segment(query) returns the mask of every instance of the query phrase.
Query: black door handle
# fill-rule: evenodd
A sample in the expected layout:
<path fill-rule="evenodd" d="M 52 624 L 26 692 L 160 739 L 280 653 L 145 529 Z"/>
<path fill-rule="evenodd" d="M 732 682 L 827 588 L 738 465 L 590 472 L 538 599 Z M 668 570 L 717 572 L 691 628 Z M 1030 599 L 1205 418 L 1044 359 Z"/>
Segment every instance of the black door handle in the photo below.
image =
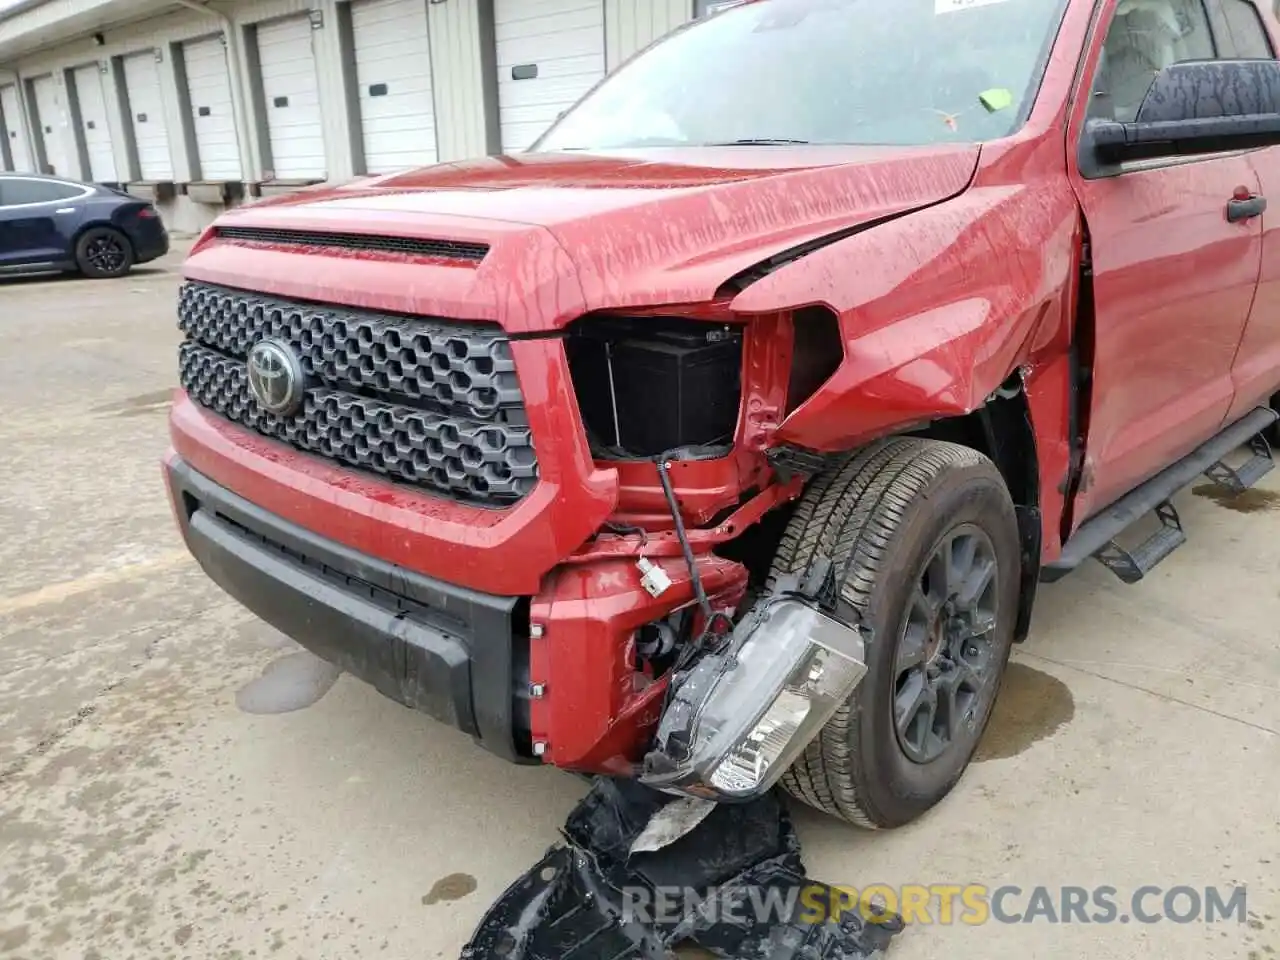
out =
<path fill-rule="evenodd" d="M 1267 208 L 1267 201 L 1265 197 L 1253 196 L 1247 199 L 1233 199 L 1227 203 L 1227 218 L 1229 222 L 1239 222 L 1248 220 L 1262 215 Z"/>

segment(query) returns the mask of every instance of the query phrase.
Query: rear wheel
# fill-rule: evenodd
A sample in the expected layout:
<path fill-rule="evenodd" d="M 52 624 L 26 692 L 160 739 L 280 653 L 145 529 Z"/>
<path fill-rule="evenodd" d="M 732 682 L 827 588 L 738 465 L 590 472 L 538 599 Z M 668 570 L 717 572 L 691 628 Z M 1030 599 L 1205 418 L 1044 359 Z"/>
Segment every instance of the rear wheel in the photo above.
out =
<path fill-rule="evenodd" d="M 95 227 L 85 232 L 78 241 L 75 250 L 77 267 L 85 276 L 96 279 L 118 277 L 127 274 L 133 265 L 134 257 L 132 246 L 127 237 L 119 231 L 108 227 Z"/>
<path fill-rule="evenodd" d="M 814 482 L 799 505 L 775 556 L 774 575 L 805 570 L 815 556 L 826 555 L 847 574 L 841 589 L 873 632 L 867 651 L 868 672 L 860 686 L 784 776 L 781 784 L 790 794 L 823 811 L 867 828 L 896 827 L 917 818 L 947 795 L 965 771 L 989 719 L 1011 647 L 1017 614 L 1020 568 L 1018 529 L 1012 502 L 998 470 L 988 458 L 967 447 L 916 438 L 895 438 L 858 452 L 840 468 Z"/>

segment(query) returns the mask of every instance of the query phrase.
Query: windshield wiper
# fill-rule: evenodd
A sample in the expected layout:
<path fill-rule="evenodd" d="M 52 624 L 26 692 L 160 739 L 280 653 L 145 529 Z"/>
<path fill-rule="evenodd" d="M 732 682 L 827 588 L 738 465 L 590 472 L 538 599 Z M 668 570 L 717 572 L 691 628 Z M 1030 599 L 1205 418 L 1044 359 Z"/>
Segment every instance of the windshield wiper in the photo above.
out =
<path fill-rule="evenodd" d="M 765 145 L 810 144 L 809 140 L 781 138 L 744 138 L 731 141 L 709 143 L 707 146 Z"/>

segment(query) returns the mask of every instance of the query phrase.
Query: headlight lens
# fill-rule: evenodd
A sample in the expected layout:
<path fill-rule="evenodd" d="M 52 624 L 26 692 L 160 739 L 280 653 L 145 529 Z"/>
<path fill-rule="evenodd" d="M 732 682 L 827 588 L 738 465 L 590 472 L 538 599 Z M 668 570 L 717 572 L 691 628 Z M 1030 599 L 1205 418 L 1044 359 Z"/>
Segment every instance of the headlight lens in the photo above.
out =
<path fill-rule="evenodd" d="M 768 599 L 737 626 L 724 652 L 703 657 L 690 672 L 676 680 L 671 703 L 659 726 L 656 751 L 647 758 L 644 781 L 661 789 L 726 800 L 747 800 L 769 789 L 851 693 L 866 672 L 864 642 L 859 630 L 833 619 L 803 600 L 784 597 Z"/>

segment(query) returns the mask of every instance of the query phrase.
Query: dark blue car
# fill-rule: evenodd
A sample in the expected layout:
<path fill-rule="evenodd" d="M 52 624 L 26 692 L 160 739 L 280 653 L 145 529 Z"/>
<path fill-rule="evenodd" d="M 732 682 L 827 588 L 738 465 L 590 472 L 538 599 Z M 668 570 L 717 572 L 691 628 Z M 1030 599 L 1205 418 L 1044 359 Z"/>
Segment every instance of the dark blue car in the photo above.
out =
<path fill-rule="evenodd" d="M 150 203 L 102 185 L 80 183 L 41 175 L 0 173 L 0 274 L 42 270 L 78 271 L 91 279 L 124 276 L 134 265 L 162 257 L 169 249 L 169 236 L 157 211 Z"/>

